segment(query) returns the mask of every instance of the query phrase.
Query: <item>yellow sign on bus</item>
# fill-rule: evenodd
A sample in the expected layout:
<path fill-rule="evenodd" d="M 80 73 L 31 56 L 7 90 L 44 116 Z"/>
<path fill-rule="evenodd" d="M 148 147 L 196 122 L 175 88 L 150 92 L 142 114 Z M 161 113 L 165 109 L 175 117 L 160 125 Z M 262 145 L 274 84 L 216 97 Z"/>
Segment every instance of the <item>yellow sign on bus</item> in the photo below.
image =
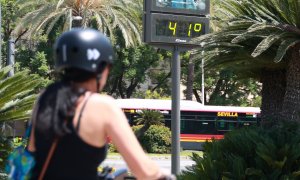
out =
<path fill-rule="evenodd" d="M 236 112 L 218 112 L 217 115 L 219 117 L 238 117 L 238 113 Z"/>

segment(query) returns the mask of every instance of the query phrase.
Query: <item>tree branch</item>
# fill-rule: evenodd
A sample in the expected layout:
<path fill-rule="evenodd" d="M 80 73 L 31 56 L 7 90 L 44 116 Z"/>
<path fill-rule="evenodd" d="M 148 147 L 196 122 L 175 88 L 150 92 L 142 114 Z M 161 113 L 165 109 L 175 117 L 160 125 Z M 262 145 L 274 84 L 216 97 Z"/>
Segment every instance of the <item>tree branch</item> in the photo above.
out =
<path fill-rule="evenodd" d="M 197 102 L 201 102 L 201 99 L 196 89 L 193 89 L 193 93 L 196 98 Z"/>
<path fill-rule="evenodd" d="M 166 76 L 153 88 L 152 88 L 151 92 L 153 92 L 159 87 L 171 76 L 171 72 L 170 72 L 166 75 L 168 76 Z"/>
<path fill-rule="evenodd" d="M 16 44 L 20 39 L 28 30 L 27 28 L 26 30 L 19 34 L 15 41 Z"/>

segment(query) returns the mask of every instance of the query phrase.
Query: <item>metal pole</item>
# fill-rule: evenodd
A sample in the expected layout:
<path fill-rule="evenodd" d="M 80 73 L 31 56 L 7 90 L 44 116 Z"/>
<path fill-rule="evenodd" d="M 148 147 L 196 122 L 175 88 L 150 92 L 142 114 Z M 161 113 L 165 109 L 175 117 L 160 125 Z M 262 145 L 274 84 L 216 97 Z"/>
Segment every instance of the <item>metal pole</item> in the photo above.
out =
<path fill-rule="evenodd" d="M 202 104 L 205 105 L 205 84 L 204 80 L 205 82 L 204 73 L 204 58 L 202 58 L 201 62 L 202 60 L 201 64 L 202 68 L 201 66 L 202 72 L 202 91 L 201 89 L 202 93 Z M 204 51 L 202 51 L 202 56 L 204 53 Z"/>
<path fill-rule="evenodd" d="M 2 9 L 1 11 L 2 7 L 1 2 L 0 3 L 0 70 L 2 67 Z"/>
<path fill-rule="evenodd" d="M 15 52 L 14 40 L 11 38 L 12 39 L 8 40 L 8 44 L 7 45 L 8 47 L 7 52 L 8 50 L 7 56 L 7 60 L 6 65 L 11 65 L 12 67 L 12 69 L 9 71 L 8 76 L 11 77 L 14 75 L 14 66 L 13 68 L 14 63 L 14 50 Z M 16 126 L 16 122 L 14 121 L 13 120 L 12 125 L 13 129 L 12 136 L 15 137 L 17 132 Z"/>
<path fill-rule="evenodd" d="M 13 39 L 10 39 L 8 42 L 8 52 L 7 65 L 11 65 L 14 66 L 14 65 L 15 63 L 15 57 L 14 59 L 15 53 L 15 43 Z M 9 77 L 13 76 L 14 74 L 14 67 L 11 70 L 8 75 L 9 75 Z"/>
<path fill-rule="evenodd" d="M 178 48 L 175 45 L 173 53 L 172 66 L 172 104 L 171 121 L 172 141 L 172 156 L 171 160 L 172 164 L 171 166 L 172 174 L 179 174 L 180 170 L 180 76 L 181 72 L 180 63 L 180 56 Z"/>
<path fill-rule="evenodd" d="M 72 19 L 73 21 L 72 13 L 72 9 L 70 9 L 69 12 L 70 17 L 69 26 L 69 30 L 73 29 L 72 28 Z"/>

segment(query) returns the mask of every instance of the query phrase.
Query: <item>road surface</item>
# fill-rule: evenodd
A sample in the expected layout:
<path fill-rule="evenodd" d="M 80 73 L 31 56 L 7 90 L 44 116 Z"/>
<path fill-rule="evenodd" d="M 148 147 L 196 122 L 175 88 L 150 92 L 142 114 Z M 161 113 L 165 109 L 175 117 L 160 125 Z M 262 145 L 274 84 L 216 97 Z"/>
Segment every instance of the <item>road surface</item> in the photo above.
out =
<path fill-rule="evenodd" d="M 116 168 L 114 169 L 128 168 L 124 160 L 120 157 L 109 157 L 100 165 L 103 167 L 108 166 Z M 171 160 L 170 158 L 162 157 L 150 157 L 162 168 L 167 169 L 171 171 Z M 194 164 L 194 161 L 193 161 L 188 158 L 181 158 L 180 161 L 180 170 L 184 170 L 187 166 L 190 166 Z"/>

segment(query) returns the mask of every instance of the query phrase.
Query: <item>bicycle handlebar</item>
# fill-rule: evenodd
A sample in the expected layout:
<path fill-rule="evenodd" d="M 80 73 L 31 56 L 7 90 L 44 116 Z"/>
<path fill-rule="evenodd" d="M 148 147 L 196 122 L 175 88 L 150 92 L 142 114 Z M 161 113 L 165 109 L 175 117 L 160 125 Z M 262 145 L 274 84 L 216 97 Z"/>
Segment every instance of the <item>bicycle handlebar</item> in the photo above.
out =
<path fill-rule="evenodd" d="M 112 172 L 113 170 L 113 168 L 111 167 L 104 167 L 101 173 L 98 174 L 99 178 L 99 180 L 136 180 L 136 178 L 135 177 L 128 174 L 128 170 L 125 168 L 114 171 L 116 172 Z M 176 180 L 176 176 L 172 175 L 158 179 L 161 180 Z"/>

